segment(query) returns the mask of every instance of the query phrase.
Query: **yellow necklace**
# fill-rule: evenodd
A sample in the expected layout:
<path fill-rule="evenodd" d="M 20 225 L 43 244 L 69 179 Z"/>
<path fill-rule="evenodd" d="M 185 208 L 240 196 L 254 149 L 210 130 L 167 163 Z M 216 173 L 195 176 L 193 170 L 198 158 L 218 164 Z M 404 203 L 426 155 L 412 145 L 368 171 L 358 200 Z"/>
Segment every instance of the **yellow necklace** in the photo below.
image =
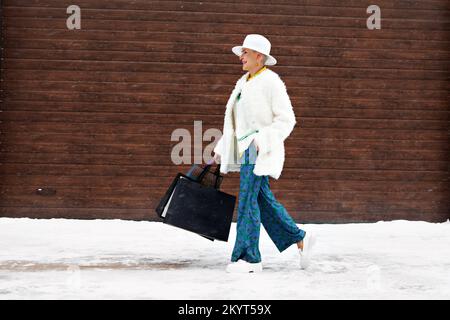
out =
<path fill-rule="evenodd" d="M 265 65 L 264 67 L 263 67 L 259 70 L 252 76 L 251 74 L 248 75 L 247 80 L 248 81 L 256 76 L 262 72 L 267 69 Z"/>

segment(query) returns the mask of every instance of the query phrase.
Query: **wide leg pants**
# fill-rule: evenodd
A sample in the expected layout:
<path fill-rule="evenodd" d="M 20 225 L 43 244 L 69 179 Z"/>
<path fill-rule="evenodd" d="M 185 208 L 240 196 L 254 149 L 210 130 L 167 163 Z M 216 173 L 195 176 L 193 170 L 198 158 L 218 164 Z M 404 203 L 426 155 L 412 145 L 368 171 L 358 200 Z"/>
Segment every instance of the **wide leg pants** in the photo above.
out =
<path fill-rule="evenodd" d="M 269 176 L 258 176 L 253 173 L 254 165 L 254 161 L 250 161 L 251 154 L 256 154 L 256 149 L 252 143 L 249 148 L 245 151 L 241 159 L 240 176 L 240 188 L 238 200 L 237 231 L 236 240 L 232 254 L 231 261 L 235 262 L 241 259 L 251 263 L 261 262 L 261 255 L 259 249 L 260 226 L 261 222 L 280 253 L 293 244 L 302 240 L 305 235 L 305 231 L 299 229 L 295 222 L 281 203 L 276 200 L 270 189 L 269 180 Z"/>

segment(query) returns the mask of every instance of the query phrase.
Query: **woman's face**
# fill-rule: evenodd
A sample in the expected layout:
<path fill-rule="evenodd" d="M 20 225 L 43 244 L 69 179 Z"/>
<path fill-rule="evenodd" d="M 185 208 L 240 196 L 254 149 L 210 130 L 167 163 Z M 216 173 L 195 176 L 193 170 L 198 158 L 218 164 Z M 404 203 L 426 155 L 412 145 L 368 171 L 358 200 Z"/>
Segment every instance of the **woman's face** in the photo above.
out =
<path fill-rule="evenodd" d="M 243 66 L 243 70 L 249 71 L 250 70 L 254 70 L 257 66 L 258 68 L 258 62 L 259 60 L 259 65 L 262 65 L 261 61 L 262 59 L 262 55 L 256 51 L 246 48 L 242 48 L 242 53 L 240 56 L 240 60 Z"/>

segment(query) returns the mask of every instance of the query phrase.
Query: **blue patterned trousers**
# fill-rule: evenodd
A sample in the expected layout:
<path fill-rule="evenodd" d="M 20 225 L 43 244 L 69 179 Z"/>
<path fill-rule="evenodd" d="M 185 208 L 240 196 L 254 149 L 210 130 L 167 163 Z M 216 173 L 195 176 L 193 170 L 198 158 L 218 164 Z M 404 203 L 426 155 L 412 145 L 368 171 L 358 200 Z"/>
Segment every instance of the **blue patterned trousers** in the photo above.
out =
<path fill-rule="evenodd" d="M 258 176 L 253 173 L 254 166 L 254 161 L 250 161 L 250 152 L 257 153 L 253 143 L 245 151 L 241 159 L 240 176 L 240 188 L 238 200 L 237 229 L 236 240 L 232 254 L 231 261 L 235 262 L 241 259 L 251 263 L 261 262 L 261 255 L 259 249 L 260 226 L 261 222 L 280 253 L 293 244 L 302 240 L 305 235 L 305 231 L 299 229 L 295 222 L 281 203 L 276 200 L 270 188 L 268 175 L 262 176 Z"/>

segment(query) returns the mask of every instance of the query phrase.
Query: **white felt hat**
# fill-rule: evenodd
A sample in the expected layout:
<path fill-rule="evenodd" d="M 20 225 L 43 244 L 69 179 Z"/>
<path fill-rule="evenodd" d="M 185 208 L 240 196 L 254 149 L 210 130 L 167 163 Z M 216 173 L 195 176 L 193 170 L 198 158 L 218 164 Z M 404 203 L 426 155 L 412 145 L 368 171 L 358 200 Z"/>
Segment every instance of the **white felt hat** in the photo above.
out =
<path fill-rule="evenodd" d="M 251 49 L 259 52 L 263 54 L 267 57 L 265 64 L 268 65 L 274 65 L 278 62 L 274 57 L 270 55 L 271 45 L 270 41 L 262 35 L 256 34 L 250 34 L 245 37 L 242 46 L 236 46 L 232 48 L 232 52 L 238 56 L 242 55 L 242 49 L 245 48 Z"/>

